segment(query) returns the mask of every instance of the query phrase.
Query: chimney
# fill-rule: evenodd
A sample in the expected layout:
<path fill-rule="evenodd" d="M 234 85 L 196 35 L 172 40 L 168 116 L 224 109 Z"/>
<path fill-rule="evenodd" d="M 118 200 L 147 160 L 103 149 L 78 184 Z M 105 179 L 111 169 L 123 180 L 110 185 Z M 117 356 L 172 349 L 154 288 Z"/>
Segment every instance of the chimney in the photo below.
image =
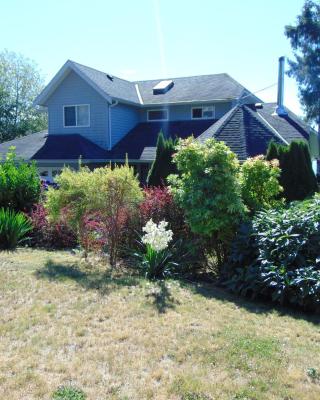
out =
<path fill-rule="evenodd" d="M 278 86 L 277 105 L 276 112 L 279 116 L 283 116 L 287 115 L 287 112 L 284 106 L 284 75 L 285 57 L 283 56 L 279 58 L 279 63 L 278 82 Z"/>

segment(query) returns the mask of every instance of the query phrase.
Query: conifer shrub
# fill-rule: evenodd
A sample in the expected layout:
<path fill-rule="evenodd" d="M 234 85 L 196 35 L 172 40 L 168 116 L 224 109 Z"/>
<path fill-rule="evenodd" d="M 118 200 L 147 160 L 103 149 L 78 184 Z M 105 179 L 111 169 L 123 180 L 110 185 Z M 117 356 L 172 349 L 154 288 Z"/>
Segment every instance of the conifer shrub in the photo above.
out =
<path fill-rule="evenodd" d="M 318 189 L 316 177 L 313 171 L 311 159 L 308 144 L 303 141 L 292 141 L 289 146 L 281 145 L 271 142 L 268 148 L 267 155 L 267 159 L 270 160 L 276 158 L 279 160 L 279 164 L 281 171 L 279 181 L 284 190 L 283 195 L 288 202 L 296 200 L 302 200 L 313 195 Z"/>
<path fill-rule="evenodd" d="M 175 151 L 175 147 L 177 144 L 177 140 L 174 140 L 171 138 L 166 139 L 164 136 L 162 131 L 160 131 L 157 141 L 156 157 L 150 169 L 147 180 L 147 184 L 150 186 L 161 186 L 166 185 L 166 178 L 171 174 L 176 173 L 176 167 L 173 162 L 172 157 Z"/>

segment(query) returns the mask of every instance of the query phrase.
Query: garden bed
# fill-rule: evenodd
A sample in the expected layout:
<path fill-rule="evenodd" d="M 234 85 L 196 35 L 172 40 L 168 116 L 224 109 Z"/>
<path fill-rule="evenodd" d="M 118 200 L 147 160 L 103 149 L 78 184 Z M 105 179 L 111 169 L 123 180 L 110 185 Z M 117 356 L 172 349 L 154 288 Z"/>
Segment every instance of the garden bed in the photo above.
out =
<path fill-rule="evenodd" d="M 50 399 L 53 392 L 59 385 L 71 385 L 82 389 L 91 400 L 114 399 L 118 400 L 163 399 L 199 400 L 210 399 L 320 399 L 319 367 L 320 363 L 320 347 L 319 318 L 273 308 L 239 299 L 207 284 L 189 284 L 171 280 L 150 282 L 136 276 L 119 272 L 105 273 L 104 269 L 86 267 L 77 256 L 69 252 L 53 252 L 21 249 L 14 253 L 0 253 L 0 399 Z"/>

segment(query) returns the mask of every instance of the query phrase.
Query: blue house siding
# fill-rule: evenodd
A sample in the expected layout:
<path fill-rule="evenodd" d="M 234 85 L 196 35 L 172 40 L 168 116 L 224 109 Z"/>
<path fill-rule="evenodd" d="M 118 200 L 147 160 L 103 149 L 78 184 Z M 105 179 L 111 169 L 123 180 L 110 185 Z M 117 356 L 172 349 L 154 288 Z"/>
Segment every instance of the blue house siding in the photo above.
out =
<path fill-rule="evenodd" d="M 204 105 L 202 102 L 201 104 L 179 105 L 168 106 L 166 107 L 157 106 L 145 108 L 142 113 L 142 122 L 147 122 L 147 114 L 148 110 L 154 110 L 164 108 L 168 109 L 169 113 L 169 120 L 172 121 L 191 120 L 191 108 Z M 220 102 L 218 103 L 204 104 L 208 106 L 213 105 L 215 106 L 215 118 L 218 119 L 228 112 L 232 107 L 232 102 Z"/>
<path fill-rule="evenodd" d="M 74 72 L 72 71 L 57 88 L 48 100 L 47 104 L 48 108 L 48 116 L 49 120 L 48 131 L 49 134 L 80 134 L 103 148 L 107 149 L 109 145 L 108 122 L 108 104 L 104 98 Z M 75 105 L 77 104 L 90 104 L 90 127 L 70 127 L 64 128 L 63 113 L 63 105 Z"/>
<path fill-rule="evenodd" d="M 115 106 L 110 108 L 111 131 L 112 143 L 112 147 L 122 139 L 136 124 L 140 122 L 141 116 L 141 111 L 139 108 L 119 103 Z"/>

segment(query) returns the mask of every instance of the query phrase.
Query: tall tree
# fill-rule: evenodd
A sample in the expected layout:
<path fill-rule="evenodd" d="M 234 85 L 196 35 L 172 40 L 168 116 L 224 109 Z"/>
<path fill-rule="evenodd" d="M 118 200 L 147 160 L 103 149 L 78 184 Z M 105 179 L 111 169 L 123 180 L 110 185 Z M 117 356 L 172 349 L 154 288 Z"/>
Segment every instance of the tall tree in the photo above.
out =
<path fill-rule="evenodd" d="M 296 24 L 285 26 L 285 34 L 290 41 L 294 56 L 294 60 L 289 60 L 290 69 L 288 73 L 295 78 L 299 85 L 299 94 L 300 100 L 305 110 L 308 120 L 314 122 L 318 125 L 318 131 L 320 134 L 320 4 L 318 1 L 306 0 L 302 9 L 301 14 L 297 18 Z"/>
<path fill-rule="evenodd" d="M 157 141 L 156 157 L 152 165 L 148 175 L 147 182 L 148 186 L 162 186 L 166 184 L 166 178 L 171 174 L 177 173 L 176 167 L 173 162 L 172 157 L 175 151 L 175 147 L 178 141 L 171 138 L 167 139 L 164 136 L 162 131 L 160 131 Z"/>
<path fill-rule="evenodd" d="M 33 106 L 33 101 L 40 92 L 43 87 L 44 81 L 35 63 L 21 55 L 16 53 L 5 50 L 0 53 L 0 142 L 12 139 L 16 137 L 47 128 L 47 118 L 46 114 Z"/>

